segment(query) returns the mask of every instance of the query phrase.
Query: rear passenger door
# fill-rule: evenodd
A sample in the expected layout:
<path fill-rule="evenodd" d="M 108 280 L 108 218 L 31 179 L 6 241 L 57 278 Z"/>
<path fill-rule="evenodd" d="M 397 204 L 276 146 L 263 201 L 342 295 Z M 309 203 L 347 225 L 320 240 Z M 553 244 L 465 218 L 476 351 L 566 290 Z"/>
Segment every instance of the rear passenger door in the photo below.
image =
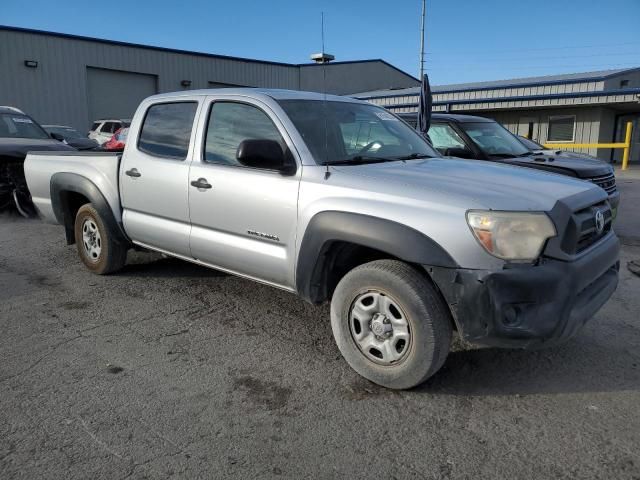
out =
<path fill-rule="evenodd" d="M 286 131 L 277 117 L 264 103 L 242 97 L 210 98 L 202 112 L 199 130 L 201 137 L 198 141 L 189 176 L 190 187 L 189 198 L 191 221 L 191 253 L 195 259 L 226 270 L 286 288 L 293 288 L 298 189 L 301 171 L 300 162 Z M 249 139 L 267 139 L 277 141 L 285 151 L 293 156 L 298 166 L 295 175 L 283 175 L 277 171 L 241 166 L 235 157 L 240 142 Z M 198 188 L 199 181 L 208 184 L 209 188 Z"/>
<path fill-rule="evenodd" d="M 123 220 L 126 231 L 134 243 L 190 258 L 189 240 L 190 226 L 188 196 L 188 178 L 195 134 L 195 122 L 199 108 L 198 97 L 189 98 L 179 97 L 172 100 L 143 104 L 141 108 L 146 108 L 143 118 L 136 117 L 130 129 L 120 170 L 120 187 L 123 210 Z"/>

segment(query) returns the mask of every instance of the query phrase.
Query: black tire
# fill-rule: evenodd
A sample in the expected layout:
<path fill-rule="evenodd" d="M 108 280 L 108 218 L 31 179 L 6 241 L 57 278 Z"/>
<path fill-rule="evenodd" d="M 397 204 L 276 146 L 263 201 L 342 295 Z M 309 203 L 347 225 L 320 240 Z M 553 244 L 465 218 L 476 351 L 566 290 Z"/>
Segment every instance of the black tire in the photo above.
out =
<path fill-rule="evenodd" d="M 74 232 L 78 255 L 87 268 L 92 272 L 99 275 L 103 275 L 115 272 L 120 269 L 125 265 L 128 248 L 128 246 L 117 240 L 114 232 L 109 231 L 100 215 L 90 202 L 80 207 L 77 213 L 74 226 Z M 91 256 L 85 245 L 83 234 L 83 228 L 88 220 L 92 221 L 99 231 L 100 249 L 99 255 Z"/>
<path fill-rule="evenodd" d="M 331 303 L 331 321 L 333 333 L 338 347 L 346 361 L 357 373 L 371 381 L 382 386 L 395 389 L 408 389 L 420 384 L 437 372 L 443 364 L 448 354 L 452 336 L 452 321 L 450 312 L 443 298 L 424 273 L 405 263 L 393 260 L 379 260 L 362 265 L 347 273 L 337 285 Z M 353 324 L 350 315 L 354 302 L 365 297 L 371 291 L 383 297 L 388 296 L 402 311 L 410 332 L 410 341 L 401 359 L 391 364 L 380 364 L 369 358 L 358 345 L 352 333 Z"/>

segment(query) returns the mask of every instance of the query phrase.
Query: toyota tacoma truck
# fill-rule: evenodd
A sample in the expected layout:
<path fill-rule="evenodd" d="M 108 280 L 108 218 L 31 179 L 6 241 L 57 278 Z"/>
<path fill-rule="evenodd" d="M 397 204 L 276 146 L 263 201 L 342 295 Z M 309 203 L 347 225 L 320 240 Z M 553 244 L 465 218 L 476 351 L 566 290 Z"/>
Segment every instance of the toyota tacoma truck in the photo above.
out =
<path fill-rule="evenodd" d="M 371 381 L 390 388 L 407 389 L 425 381 L 444 365 L 454 331 L 468 344 L 525 349 L 555 344 L 572 336 L 607 302 L 618 284 L 619 242 L 611 227 L 611 209 L 607 193 L 598 186 L 561 175 L 494 163 L 440 158 L 438 153 L 403 120 L 379 107 L 350 98 L 286 90 L 228 89 L 179 92 L 152 96 L 142 102 L 133 119 L 123 153 L 32 152 L 26 159 L 26 177 L 33 200 L 43 219 L 63 225 L 68 244 L 76 244 L 79 257 L 89 270 L 97 274 L 113 273 L 123 267 L 130 247 L 152 250 L 287 290 L 314 304 L 330 303 L 331 328 L 339 349 L 351 368 Z"/>

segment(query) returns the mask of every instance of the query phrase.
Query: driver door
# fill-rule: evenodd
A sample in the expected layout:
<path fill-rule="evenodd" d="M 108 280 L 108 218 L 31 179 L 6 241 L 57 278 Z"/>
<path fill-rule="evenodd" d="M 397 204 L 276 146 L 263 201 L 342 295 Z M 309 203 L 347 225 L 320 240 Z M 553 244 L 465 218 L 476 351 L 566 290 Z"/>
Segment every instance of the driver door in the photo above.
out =
<path fill-rule="evenodd" d="M 198 260 L 221 269 L 291 290 L 294 288 L 295 242 L 297 218 L 297 202 L 301 171 L 300 162 L 296 159 L 298 166 L 295 174 L 286 176 L 277 171 L 243 166 L 236 160 L 236 152 L 241 141 L 249 139 L 268 139 L 278 141 L 283 148 L 294 152 L 293 145 L 277 116 L 261 102 L 244 97 L 222 96 L 218 98 L 209 96 L 198 130 L 200 136 L 189 174 L 189 205 L 191 224 L 190 248 L 192 256 Z"/>

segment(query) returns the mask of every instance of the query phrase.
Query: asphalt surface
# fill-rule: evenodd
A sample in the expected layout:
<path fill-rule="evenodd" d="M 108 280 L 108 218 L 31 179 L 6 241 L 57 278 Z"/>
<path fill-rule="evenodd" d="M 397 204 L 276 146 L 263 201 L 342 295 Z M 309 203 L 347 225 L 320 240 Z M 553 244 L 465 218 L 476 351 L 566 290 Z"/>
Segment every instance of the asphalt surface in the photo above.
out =
<path fill-rule="evenodd" d="M 579 478 L 640 479 L 640 279 L 625 268 L 627 262 L 640 257 L 640 234 L 633 226 L 639 215 L 632 211 L 624 240 L 620 286 L 610 301 L 574 340 L 552 349 L 538 351 L 464 350 L 457 343 L 440 373 L 419 388 L 402 392 L 385 390 L 362 379 L 344 363 L 332 339 L 327 307 L 312 307 L 290 294 L 204 268 L 150 254 L 132 254 L 124 272 L 102 278 L 88 273 L 77 259 L 74 247 L 66 247 L 60 227 L 4 216 L 0 222 L 0 479 L 249 478 Z M 623 197 L 640 192 L 640 181 L 630 180 L 623 188 Z"/>

